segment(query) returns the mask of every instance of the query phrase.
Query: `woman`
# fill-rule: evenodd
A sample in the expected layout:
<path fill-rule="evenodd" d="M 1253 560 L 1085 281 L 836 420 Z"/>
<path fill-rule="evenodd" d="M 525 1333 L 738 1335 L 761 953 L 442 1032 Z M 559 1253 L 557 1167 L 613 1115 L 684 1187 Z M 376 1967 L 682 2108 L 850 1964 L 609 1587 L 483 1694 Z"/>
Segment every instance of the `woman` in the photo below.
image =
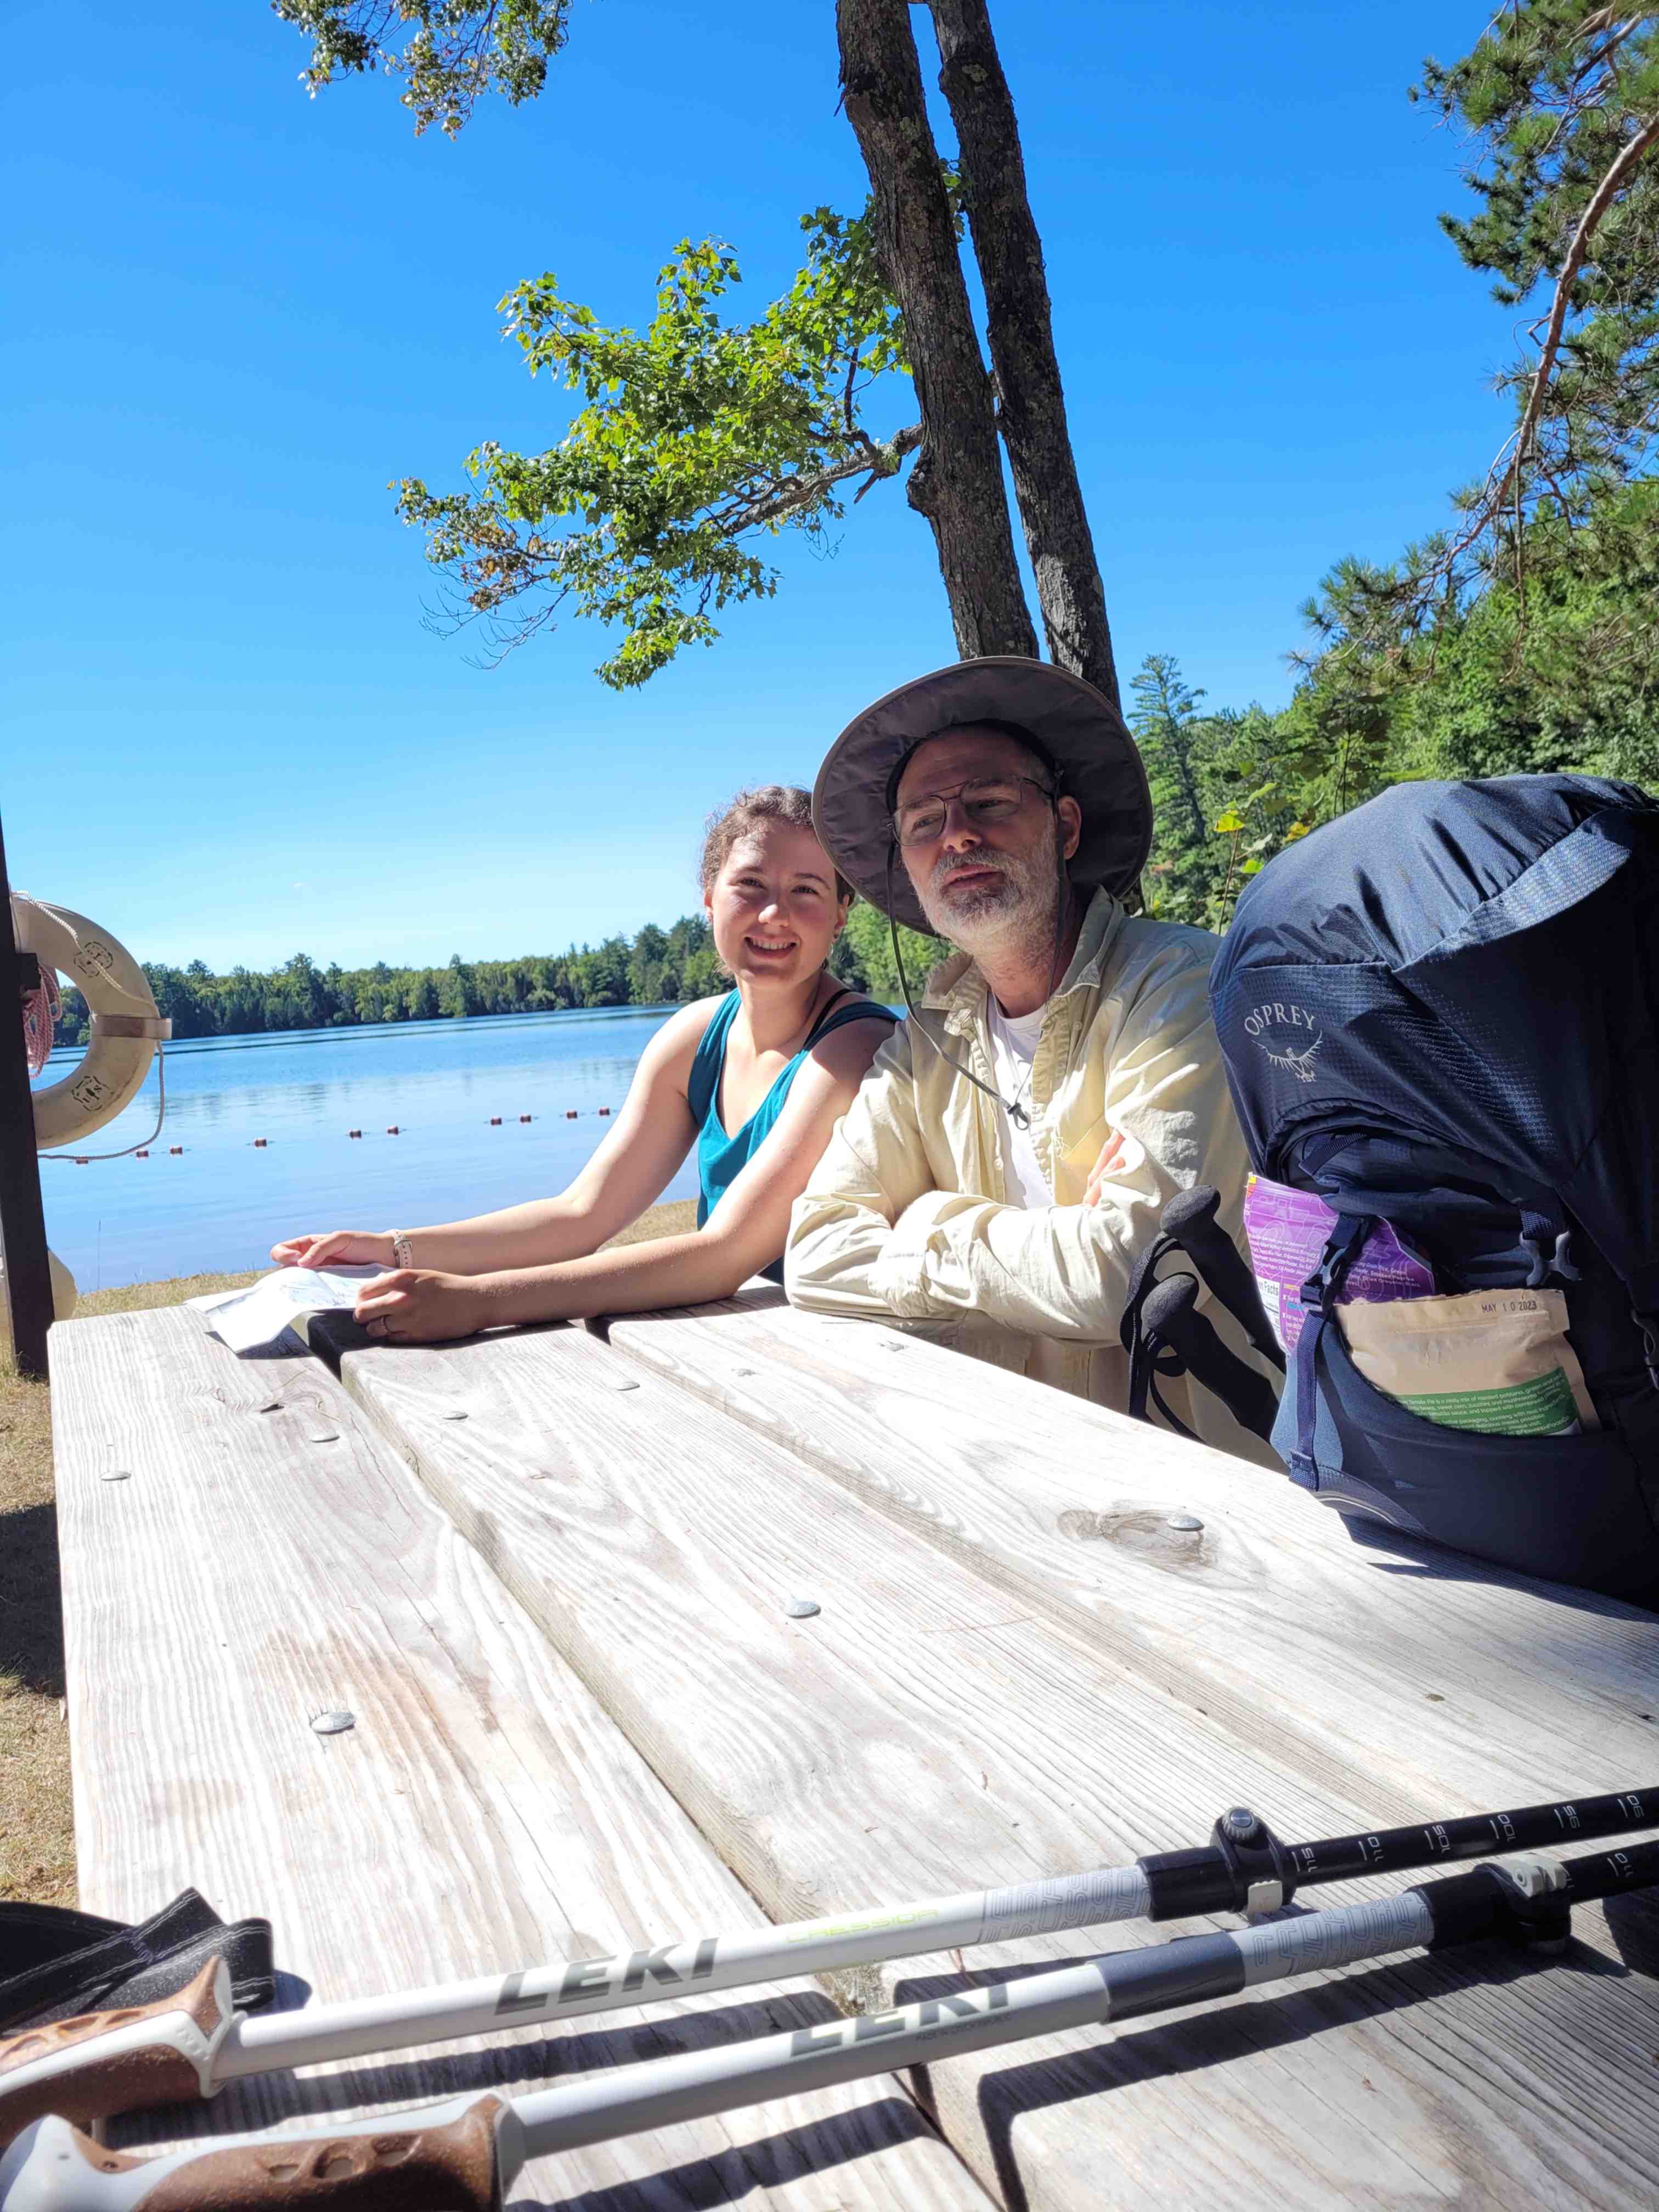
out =
<path fill-rule="evenodd" d="M 726 1297 L 758 1270 L 780 1277 L 791 1210 L 895 1017 L 840 982 L 825 965 L 854 896 L 816 840 L 805 792 L 777 785 L 741 793 L 709 825 L 701 860 L 704 903 L 717 952 L 737 988 L 679 1011 L 647 1045 L 617 1124 L 564 1194 L 457 1222 L 404 1231 L 297 1236 L 272 1248 L 274 1261 L 306 1267 L 382 1261 L 394 1271 L 363 1285 L 355 1313 L 374 1334 L 421 1342 L 463 1337 L 489 1327 L 695 1304 Z M 701 1183 L 696 1231 L 599 1251 L 659 1197 L 695 1142 Z"/>

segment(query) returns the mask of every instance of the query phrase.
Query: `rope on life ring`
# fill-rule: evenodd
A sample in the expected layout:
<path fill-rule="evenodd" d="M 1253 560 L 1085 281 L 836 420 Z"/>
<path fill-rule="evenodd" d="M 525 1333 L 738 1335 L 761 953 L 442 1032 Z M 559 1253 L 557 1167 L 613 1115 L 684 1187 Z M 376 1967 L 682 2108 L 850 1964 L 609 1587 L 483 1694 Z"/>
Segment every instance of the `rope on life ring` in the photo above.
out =
<path fill-rule="evenodd" d="M 141 967 L 115 939 L 73 911 L 15 892 L 11 897 L 12 927 L 18 951 L 33 953 L 43 969 L 70 976 L 88 1004 L 90 1041 L 82 1060 L 64 1079 L 33 1095 L 37 1150 L 78 1142 L 119 1115 L 142 1087 L 159 1042 L 171 1036 L 172 1021 L 160 1016 L 152 990 Z"/>
<path fill-rule="evenodd" d="M 53 1043 L 55 1027 L 61 1008 L 61 1000 L 54 972 L 37 963 L 38 983 L 22 994 L 25 1058 L 31 1079 L 44 1073 Z"/>

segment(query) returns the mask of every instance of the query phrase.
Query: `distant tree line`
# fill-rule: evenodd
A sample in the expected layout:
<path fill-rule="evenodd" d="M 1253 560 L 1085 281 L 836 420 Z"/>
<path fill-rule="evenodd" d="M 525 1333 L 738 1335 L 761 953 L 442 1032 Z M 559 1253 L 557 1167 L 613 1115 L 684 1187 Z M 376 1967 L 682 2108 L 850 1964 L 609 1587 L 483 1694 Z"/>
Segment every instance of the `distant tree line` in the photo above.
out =
<path fill-rule="evenodd" d="M 684 915 L 667 929 L 648 923 L 630 939 L 618 935 L 560 954 L 468 962 L 457 953 L 441 968 L 393 967 L 383 962 L 349 971 L 334 963 L 324 968 L 302 951 L 268 974 L 239 967 L 218 975 L 198 958 L 184 968 L 147 962 L 143 966 L 161 1013 L 173 1020 L 174 1036 L 181 1038 L 620 1006 L 682 1003 L 720 990 L 724 984 L 705 917 Z M 86 1042 L 88 1010 L 79 992 L 65 988 L 55 1036 L 59 1044 Z"/>

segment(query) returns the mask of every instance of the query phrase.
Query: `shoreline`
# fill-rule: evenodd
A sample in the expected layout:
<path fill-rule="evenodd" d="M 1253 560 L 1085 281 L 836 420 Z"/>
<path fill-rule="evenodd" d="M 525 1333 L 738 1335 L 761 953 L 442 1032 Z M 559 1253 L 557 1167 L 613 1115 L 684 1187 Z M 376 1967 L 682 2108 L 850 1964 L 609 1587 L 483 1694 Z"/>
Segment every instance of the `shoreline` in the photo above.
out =
<path fill-rule="evenodd" d="M 441 1034 L 471 1024 L 524 1024 L 564 1019 L 671 1016 L 694 1001 L 664 1000 L 547 1008 L 514 1007 L 468 1013 L 400 1018 L 379 1021 L 341 1023 L 295 1029 L 216 1030 L 181 1036 L 167 1041 L 169 1053 L 207 1048 L 265 1048 L 399 1035 L 425 1029 Z M 48 1057 L 48 1068 L 56 1059 L 77 1060 L 88 1049 L 87 1037 L 55 1040 Z"/>

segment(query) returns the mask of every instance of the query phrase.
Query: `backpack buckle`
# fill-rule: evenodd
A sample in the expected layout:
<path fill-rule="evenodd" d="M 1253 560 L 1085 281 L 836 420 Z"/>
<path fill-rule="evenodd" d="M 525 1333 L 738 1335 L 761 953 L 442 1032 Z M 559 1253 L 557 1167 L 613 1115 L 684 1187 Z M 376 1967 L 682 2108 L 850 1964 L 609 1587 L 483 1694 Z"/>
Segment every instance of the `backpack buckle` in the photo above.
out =
<path fill-rule="evenodd" d="M 1353 1259 L 1371 1225 L 1370 1217 L 1340 1215 L 1326 1244 L 1318 1270 L 1302 1285 L 1298 1296 L 1305 1314 L 1320 1322 L 1327 1319 L 1334 1292 L 1340 1291 Z"/>
<path fill-rule="evenodd" d="M 1530 1255 L 1531 1265 L 1524 1287 L 1539 1288 L 1553 1274 L 1566 1281 L 1575 1282 L 1581 1279 L 1581 1273 L 1571 1258 L 1571 1231 L 1564 1229 L 1554 1237 L 1553 1257 L 1546 1261 L 1541 1243 L 1535 1235 L 1523 1234 L 1520 1241 L 1523 1250 Z"/>

